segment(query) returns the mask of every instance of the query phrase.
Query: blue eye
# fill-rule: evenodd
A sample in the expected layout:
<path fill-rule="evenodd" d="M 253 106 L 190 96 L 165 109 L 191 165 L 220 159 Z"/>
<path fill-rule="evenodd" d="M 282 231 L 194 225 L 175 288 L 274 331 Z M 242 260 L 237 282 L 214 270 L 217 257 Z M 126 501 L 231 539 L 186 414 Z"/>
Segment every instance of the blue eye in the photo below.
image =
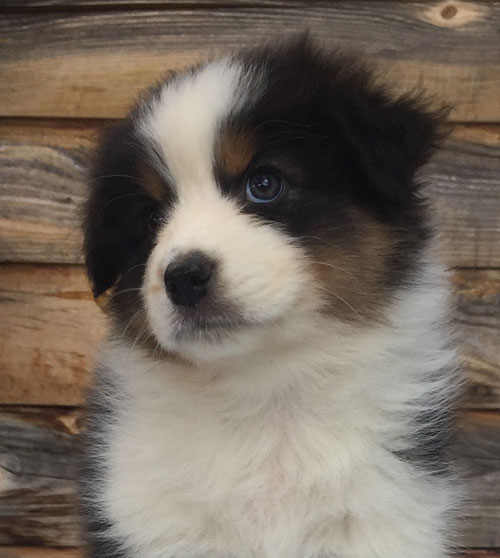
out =
<path fill-rule="evenodd" d="M 268 172 L 257 172 L 248 178 L 246 186 L 246 191 L 247 199 L 255 203 L 266 203 L 271 202 L 277 199 L 283 191 L 284 185 L 280 179 L 274 175 Z"/>

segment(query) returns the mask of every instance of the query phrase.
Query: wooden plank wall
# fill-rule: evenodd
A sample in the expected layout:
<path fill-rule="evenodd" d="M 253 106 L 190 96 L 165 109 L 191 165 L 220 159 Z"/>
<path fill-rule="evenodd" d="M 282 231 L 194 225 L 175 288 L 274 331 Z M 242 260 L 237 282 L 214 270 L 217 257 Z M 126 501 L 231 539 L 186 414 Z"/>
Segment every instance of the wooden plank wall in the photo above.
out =
<path fill-rule="evenodd" d="M 500 2 L 447 0 L 426 2 L 367 0 L 336 1 L 222 0 L 133 0 L 0 0 L 0 558 L 76 558 L 80 556 L 74 489 L 75 440 L 80 428 L 80 407 L 100 338 L 106 329 L 103 317 L 93 302 L 81 266 L 79 211 L 85 195 L 85 171 L 90 151 L 100 128 L 108 121 L 122 116 L 139 90 L 169 70 L 179 68 L 211 52 L 223 51 L 307 29 L 328 45 L 352 48 L 368 53 L 397 92 L 426 88 L 438 101 L 453 105 L 454 131 L 424 173 L 443 238 L 443 255 L 453 268 L 458 308 L 456 320 L 470 381 L 468 394 L 459 423 L 460 439 L 456 458 L 465 461 L 470 481 L 469 500 L 464 510 L 463 543 L 472 558 L 500 556 L 500 223 Z"/>

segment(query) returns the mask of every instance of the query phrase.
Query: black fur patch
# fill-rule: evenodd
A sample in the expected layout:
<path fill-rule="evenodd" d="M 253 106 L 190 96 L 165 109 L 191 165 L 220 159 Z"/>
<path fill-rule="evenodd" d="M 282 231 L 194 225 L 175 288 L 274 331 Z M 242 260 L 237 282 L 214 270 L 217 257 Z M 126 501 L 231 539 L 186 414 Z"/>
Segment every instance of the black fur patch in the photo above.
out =
<path fill-rule="evenodd" d="M 91 175 L 89 199 L 85 208 L 84 229 L 84 246 L 86 266 L 93 286 L 94 295 L 98 296 L 115 284 L 119 276 L 138 263 L 144 263 L 144 256 L 148 254 L 154 237 L 155 217 L 161 215 L 164 208 L 151 194 L 142 182 L 141 165 L 147 164 L 148 157 L 143 146 L 136 138 L 133 120 L 128 119 L 109 128 L 103 136 L 96 152 L 95 162 Z M 170 202 L 168 196 L 169 190 L 165 184 L 165 204 Z"/>
<path fill-rule="evenodd" d="M 165 216 L 166 212 L 175 200 L 174 191 L 157 174 L 147 149 L 136 133 L 136 121 L 131 117 L 109 128 L 103 135 L 97 149 L 91 176 L 89 198 L 85 208 L 84 225 L 84 243 L 85 261 L 94 296 L 98 297 L 112 287 L 111 295 L 107 304 L 117 334 L 126 336 L 133 341 L 150 342 L 151 349 L 157 345 L 149 339 L 149 332 L 144 329 L 144 320 L 137 320 L 143 304 L 140 292 L 147 260 L 152 249 L 158 228 Z M 156 183 L 153 192 L 148 182 L 154 172 Z M 163 193 L 157 192 L 163 185 Z"/>
<path fill-rule="evenodd" d="M 266 142 L 282 148 L 305 164 L 317 187 L 331 190 L 333 178 L 335 190 L 345 190 L 353 201 L 377 210 L 379 218 L 390 218 L 396 212 L 414 207 L 417 189 L 413 180 L 415 172 L 426 160 L 439 136 L 439 126 L 446 113 L 428 111 L 418 99 L 407 96 L 394 98 L 382 88 L 374 84 L 372 73 L 357 60 L 340 53 L 325 52 L 315 47 L 306 36 L 277 48 L 273 46 L 251 51 L 246 58 L 247 66 L 264 72 L 267 85 L 256 104 L 249 112 L 253 125 L 257 126 Z"/>
<path fill-rule="evenodd" d="M 250 92 L 251 104 L 230 117 L 225 126 L 229 133 L 244 129 L 257 149 L 246 171 L 235 177 L 225 174 L 222 164 L 214 169 L 225 194 L 240 200 L 242 209 L 283 225 L 291 235 L 310 245 L 320 242 L 342 245 L 356 253 L 356 244 L 363 242 L 363 232 L 351 211 L 353 207 L 385 226 L 394 240 L 394 246 L 385 264 L 384 284 L 389 289 L 404 282 L 412 262 L 428 238 L 425 208 L 415 176 L 416 171 L 426 160 L 438 139 L 443 113 L 426 110 L 418 100 L 407 97 L 392 99 L 381 87 L 374 85 L 370 72 L 356 61 L 342 54 L 325 53 L 314 47 L 306 37 L 277 47 L 271 46 L 249 52 L 243 58 L 249 74 L 263 76 L 264 86 L 258 81 L 254 100 Z M 276 202 L 257 204 L 245 201 L 245 182 L 254 169 L 270 169 L 286 183 L 287 191 Z"/>

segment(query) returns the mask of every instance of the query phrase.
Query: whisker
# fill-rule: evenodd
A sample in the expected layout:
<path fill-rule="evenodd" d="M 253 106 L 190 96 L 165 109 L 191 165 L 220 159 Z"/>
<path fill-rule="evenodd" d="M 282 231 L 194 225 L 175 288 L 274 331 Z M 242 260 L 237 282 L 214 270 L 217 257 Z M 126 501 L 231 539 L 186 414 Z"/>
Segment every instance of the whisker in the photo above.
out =
<path fill-rule="evenodd" d="M 346 306 L 354 313 L 360 318 L 362 318 L 361 314 L 350 304 L 343 298 L 339 295 L 332 291 L 320 285 L 316 285 L 318 287 L 336 298 L 340 301 Z"/>
<path fill-rule="evenodd" d="M 342 271 L 354 277 L 357 275 L 348 270 L 339 266 L 325 262 L 315 261 L 310 261 L 310 263 L 318 265 L 322 265 L 328 267 Z"/>
<path fill-rule="evenodd" d="M 133 193 L 124 194 L 111 199 L 102 206 L 102 210 L 104 209 L 111 204 L 114 203 L 119 200 L 127 197 L 136 196 L 150 197 L 147 193 L 143 192 L 131 192 Z"/>
<path fill-rule="evenodd" d="M 95 177 L 91 179 L 90 178 L 90 182 L 94 182 L 101 179 L 110 178 L 126 178 L 134 180 L 141 180 L 137 177 L 132 176 L 128 175 L 116 174 L 113 174 L 109 175 L 103 175 Z"/>
<path fill-rule="evenodd" d="M 130 268 L 129 268 L 125 271 L 125 275 L 130 272 L 137 268 L 142 267 L 146 267 L 147 264 L 145 263 L 141 264 L 139 264 L 135 265 Z"/>
<path fill-rule="evenodd" d="M 121 332 L 121 337 L 124 338 L 129 328 L 133 325 L 134 321 L 138 319 L 144 315 L 140 313 L 145 313 L 146 311 L 145 307 L 140 307 L 133 315 L 128 322 L 122 333 Z"/>
<path fill-rule="evenodd" d="M 133 287 L 135 288 L 131 288 L 123 289 L 114 293 L 107 299 L 109 301 L 108 302 L 115 297 L 119 295 L 124 294 L 128 292 L 138 291 L 142 291 L 142 289 L 141 288 Z"/>
<path fill-rule="evenodd" d="M 147 333 L 148 333 L 145 327 L 142 327 L 141 329 L 136 336 L 132 344 L 131 349 L 134 350 L 136 346 L 140 341 L 144 341 L 144 342 L 149 338 L 150 334 L 145 338 L 147 339 L 143 339 L 143 336 Z"/>

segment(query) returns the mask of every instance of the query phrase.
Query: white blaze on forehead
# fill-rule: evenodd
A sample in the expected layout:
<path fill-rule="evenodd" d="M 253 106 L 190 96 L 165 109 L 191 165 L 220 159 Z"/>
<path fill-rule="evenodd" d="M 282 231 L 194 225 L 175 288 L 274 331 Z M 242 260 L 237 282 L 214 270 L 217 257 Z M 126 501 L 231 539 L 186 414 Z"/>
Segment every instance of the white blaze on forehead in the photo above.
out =
<path fill-rule="evenodd" d="M 163 87 L 158 99 L 152 103 L 139 128 L 141 133 L 160 155 L 166 168 L 161 170 L 168 172 L 180 196 L 190 191 L 203 189 L 214 190 L 213 163 L 215 142 L 218 128 L 222 119 L 230 113 L 242 100 L 242 92 L 239 86 L 243 68 L 239 63 L 229 58 L 223 58 L 210 63 L 193 73 L 180 76 Z"/>

